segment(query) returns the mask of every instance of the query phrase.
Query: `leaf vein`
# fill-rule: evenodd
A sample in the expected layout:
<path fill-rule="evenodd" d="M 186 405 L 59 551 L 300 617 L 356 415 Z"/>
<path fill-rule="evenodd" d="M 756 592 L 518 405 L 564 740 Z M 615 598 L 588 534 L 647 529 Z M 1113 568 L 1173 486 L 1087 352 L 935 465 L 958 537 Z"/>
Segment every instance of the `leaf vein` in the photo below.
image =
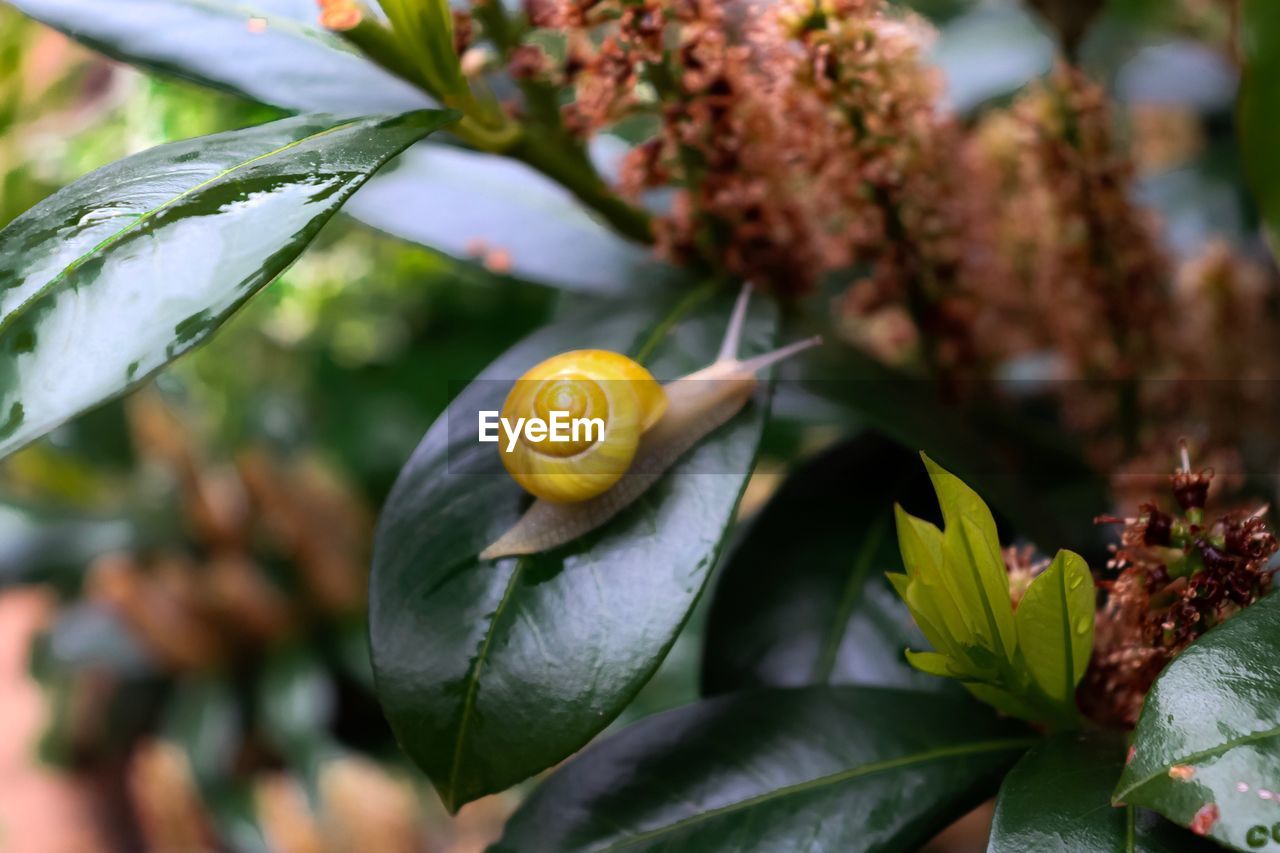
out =
<path fill-rule="evenodd" d="M 602 853 L 624 849 L 710 819 L 773 801 L 839 784 L 861 777 L 935 761 L 969 756 L 989 752 L 1009 751 L 1027 748 L 1038 742 L 1036 738 L 1008 738 L 936 748 L 918 753 L 868 764 L 787 786 L 678 820 L 664 826 L 641 832 L 601 849 Z"/>
<path fill-rule="evenodd" d="M 1117 790 L 1112 797 L 1112 802 L 1121 802 L 1131 793 L 1156 779 L 1167 775 L 1170 768 L 1174 766 L 1195 764 L 1206 759 L 1216 757 L 1238 746 L 1270 738 L 1280 737 L 1280 726 L 1266 730 L 1252 733 L 1228 740 L 1217 746 L 1186 755 L 1161 766 L 1153 773 L 1122 790 Z"/>
<path fill-rule="evenodd" d="M 489 654 L 496 628 L 512 596 L 513 591 L 528 560 L 523 557 L 518 559 L 503 594 L 491 619 L 477 657 L 467 677 L 467 690 L 460 716 L 449 778 L 449 785 L 446 793 L 452 807 L 457 804 L 457 786 L 458 775 L 470 721 L 474 713 L 475 700 L 478 690 L 480 672 Z"/>

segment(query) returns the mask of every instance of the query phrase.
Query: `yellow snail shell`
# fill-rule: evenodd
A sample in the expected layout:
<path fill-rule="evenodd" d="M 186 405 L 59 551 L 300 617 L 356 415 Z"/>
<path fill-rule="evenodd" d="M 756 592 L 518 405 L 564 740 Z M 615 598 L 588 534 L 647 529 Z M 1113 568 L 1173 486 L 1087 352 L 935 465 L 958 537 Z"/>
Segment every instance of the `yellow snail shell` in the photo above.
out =
<path fill-rule="evenodd" d="M 518 462 L 502 461 L 517 480 L 538 497 L 516 524 L 479 554 L 481 560 L 543 552 L 571 542 L 603 525 L 636 500 L 705 435 L 727 422 L 748 402 L 758 384 L 756 373 L 821 342 L 814 337 L 750 359 L 737 358 L 750 290 L 749 284 L 740 294 L 716 360 L 707 367 L 660 387 L 641 365 L 622 355 L 596 350 L 578 350 L 545 361 L 518 380 L 503 410 L 503 418 L 557 409 L 556 377 L 569 382 L 566 400 L 581 411 L 607 408 L 610 415 L 602 448 L 578 446 L 561 456 L 539 457 L 525 456 Z M 597 381 L 592 375 L 616 374 L 625 381 Z M 614 385 L 633 387 L 632 395 L 606 390 Z"/>
<path fill-rule="evenodd" d="M 501 457 L 505 468 L 518 483 L 535 496 L 558 504 L 594 498 L 615 484 L 628 471 L 642 435 L 660 419 L 667 407 L 667 399 L 662 387 L 644 367 L 626 356 L 602 350 L 575 350 L 544 360 L 518 379 L 506 399 L 500 416 L 508 424 L 516 424 L 520 418 L 537 418 L 549 422 L 553 412 L 563 412 L 570 419 L 599 419 L 604 425 L 603 437 L 580 431 L 576 441 L 532 441 L 522 432 L 509 452 L 504 445 Z"/>

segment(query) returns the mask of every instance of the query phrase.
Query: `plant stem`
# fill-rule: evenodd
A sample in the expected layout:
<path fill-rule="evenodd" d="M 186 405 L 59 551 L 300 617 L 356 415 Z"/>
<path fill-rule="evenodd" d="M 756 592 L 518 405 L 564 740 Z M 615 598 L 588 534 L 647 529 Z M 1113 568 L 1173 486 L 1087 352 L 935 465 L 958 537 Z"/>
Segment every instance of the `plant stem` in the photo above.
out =
<path fill-rule="evenodd" d="M 473 148 L 514 158 L 559 183 L 624 237 L 646 244 L 653 242 L 650 214 L 619 197 L 599 175 L 580 142 L 569 135 L 561 124 L 556 89 L 536 81 L 521 81 L 533 122 L 520 123 L 503 115 L 501 126 L 494 127 L 466 107 L 477 105 L 451 104 L 468 112 L 453 130 Z M 452 100 L 433 90 L 429 82 L 406 54 L 394 33 L 370 13 L 358 25 L 341 34 L 379 66 L 446 103 Z M 493 0 L 475 10 L 502 56 L 507 57 L 521 37 L 499 1 Z"/>
<path fill-rule="evenodd" d="M 546 139 L 526 126 L 525 133 L 505 153 L 533 168 L 562 185 L 585 205 L 596 212 L 621 235 L 642 243 L 653 243 L 653 236 L 650 215 L 642 209 L 630 204 L 615 194 L 600 176 L 580 148 L 563 140 Z"/>

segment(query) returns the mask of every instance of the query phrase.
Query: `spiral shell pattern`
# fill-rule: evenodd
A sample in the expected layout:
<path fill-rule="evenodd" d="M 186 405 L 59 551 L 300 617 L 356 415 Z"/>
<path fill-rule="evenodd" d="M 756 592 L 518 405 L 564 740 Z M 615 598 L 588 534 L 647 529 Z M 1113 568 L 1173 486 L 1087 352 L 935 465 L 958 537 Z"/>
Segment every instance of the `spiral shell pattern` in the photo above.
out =
<path fill-rule="evenodd" d="M 555 356 L 533 367 L 516 381 L 503 406 L 501 417 L 507 424 L 515 424 L 522 418 L 551 422 L 554 411 L 571 420 L 599 419 L 604 425 L 603 437 L 583 429 L 566 441 L 532 440 L 523 431 L 510 453 L 504 443 L 500 448 L 503 466 L 520 485 L 539 498 L 562 503 L 588 500 L 606 491 L 626 473 L 634 457 L 642 434 L 656 423 L 665 411 L 668 402 L 662 387 L 644 367 L 626 356 L 602 350 L 577 350 Z"/>

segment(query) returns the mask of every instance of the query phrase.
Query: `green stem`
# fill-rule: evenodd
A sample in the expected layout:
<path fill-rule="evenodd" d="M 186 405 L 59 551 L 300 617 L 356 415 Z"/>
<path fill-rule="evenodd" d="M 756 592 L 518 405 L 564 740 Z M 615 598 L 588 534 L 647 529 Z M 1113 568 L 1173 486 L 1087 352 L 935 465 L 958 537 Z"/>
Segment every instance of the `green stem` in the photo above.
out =
<path fill-rule="evenodd" d="M 522 125 L 501 115 L 501 126 L 493 126 L 489 116 L 475 115 L 477 104 L 456 103 L 436 90 L 404 52 L 395 34 L 370 13 L 357 26 L 341 35 L 382 68 L 440 100 L 467 113 L 453 130 L 473 148 L 513 157 L 559 183 L 622 235 L 645 244 L 653 242 L 650 214 L 617 196 L 595 170 L 580 143 L 568 135 L 560 121 L 555 89 L 532 80 L 521 84 L 535 122 Z M 519 41 L 520 33 L 497 0 L 478 6 L 476 12 L 492 41 L 505 58 Z"/>
<path fill-rule="evenodd" d="M 548 139 L 536 134 L 529 126 L 526 131 L 505 153 L 533 168 L 562 185 L 586 206 L 595 211 L 619 233 L 633 240 L 646 244 L 653 242 L 651 218 L 646 211 L 630 204 L 615 194 L 595 170 L 587 157 L 576 144 L 568 144 L 567 140 Z"/>
<path fill-rule="evenodd" d="M 405 55 L 395 34 L 374 15 L 367 7 L 362 5 L 362 19 L 356 26 L 339 34 L 383 69 L 425 91 L 429 91 L 429 86 L 413 62 Z"/>

